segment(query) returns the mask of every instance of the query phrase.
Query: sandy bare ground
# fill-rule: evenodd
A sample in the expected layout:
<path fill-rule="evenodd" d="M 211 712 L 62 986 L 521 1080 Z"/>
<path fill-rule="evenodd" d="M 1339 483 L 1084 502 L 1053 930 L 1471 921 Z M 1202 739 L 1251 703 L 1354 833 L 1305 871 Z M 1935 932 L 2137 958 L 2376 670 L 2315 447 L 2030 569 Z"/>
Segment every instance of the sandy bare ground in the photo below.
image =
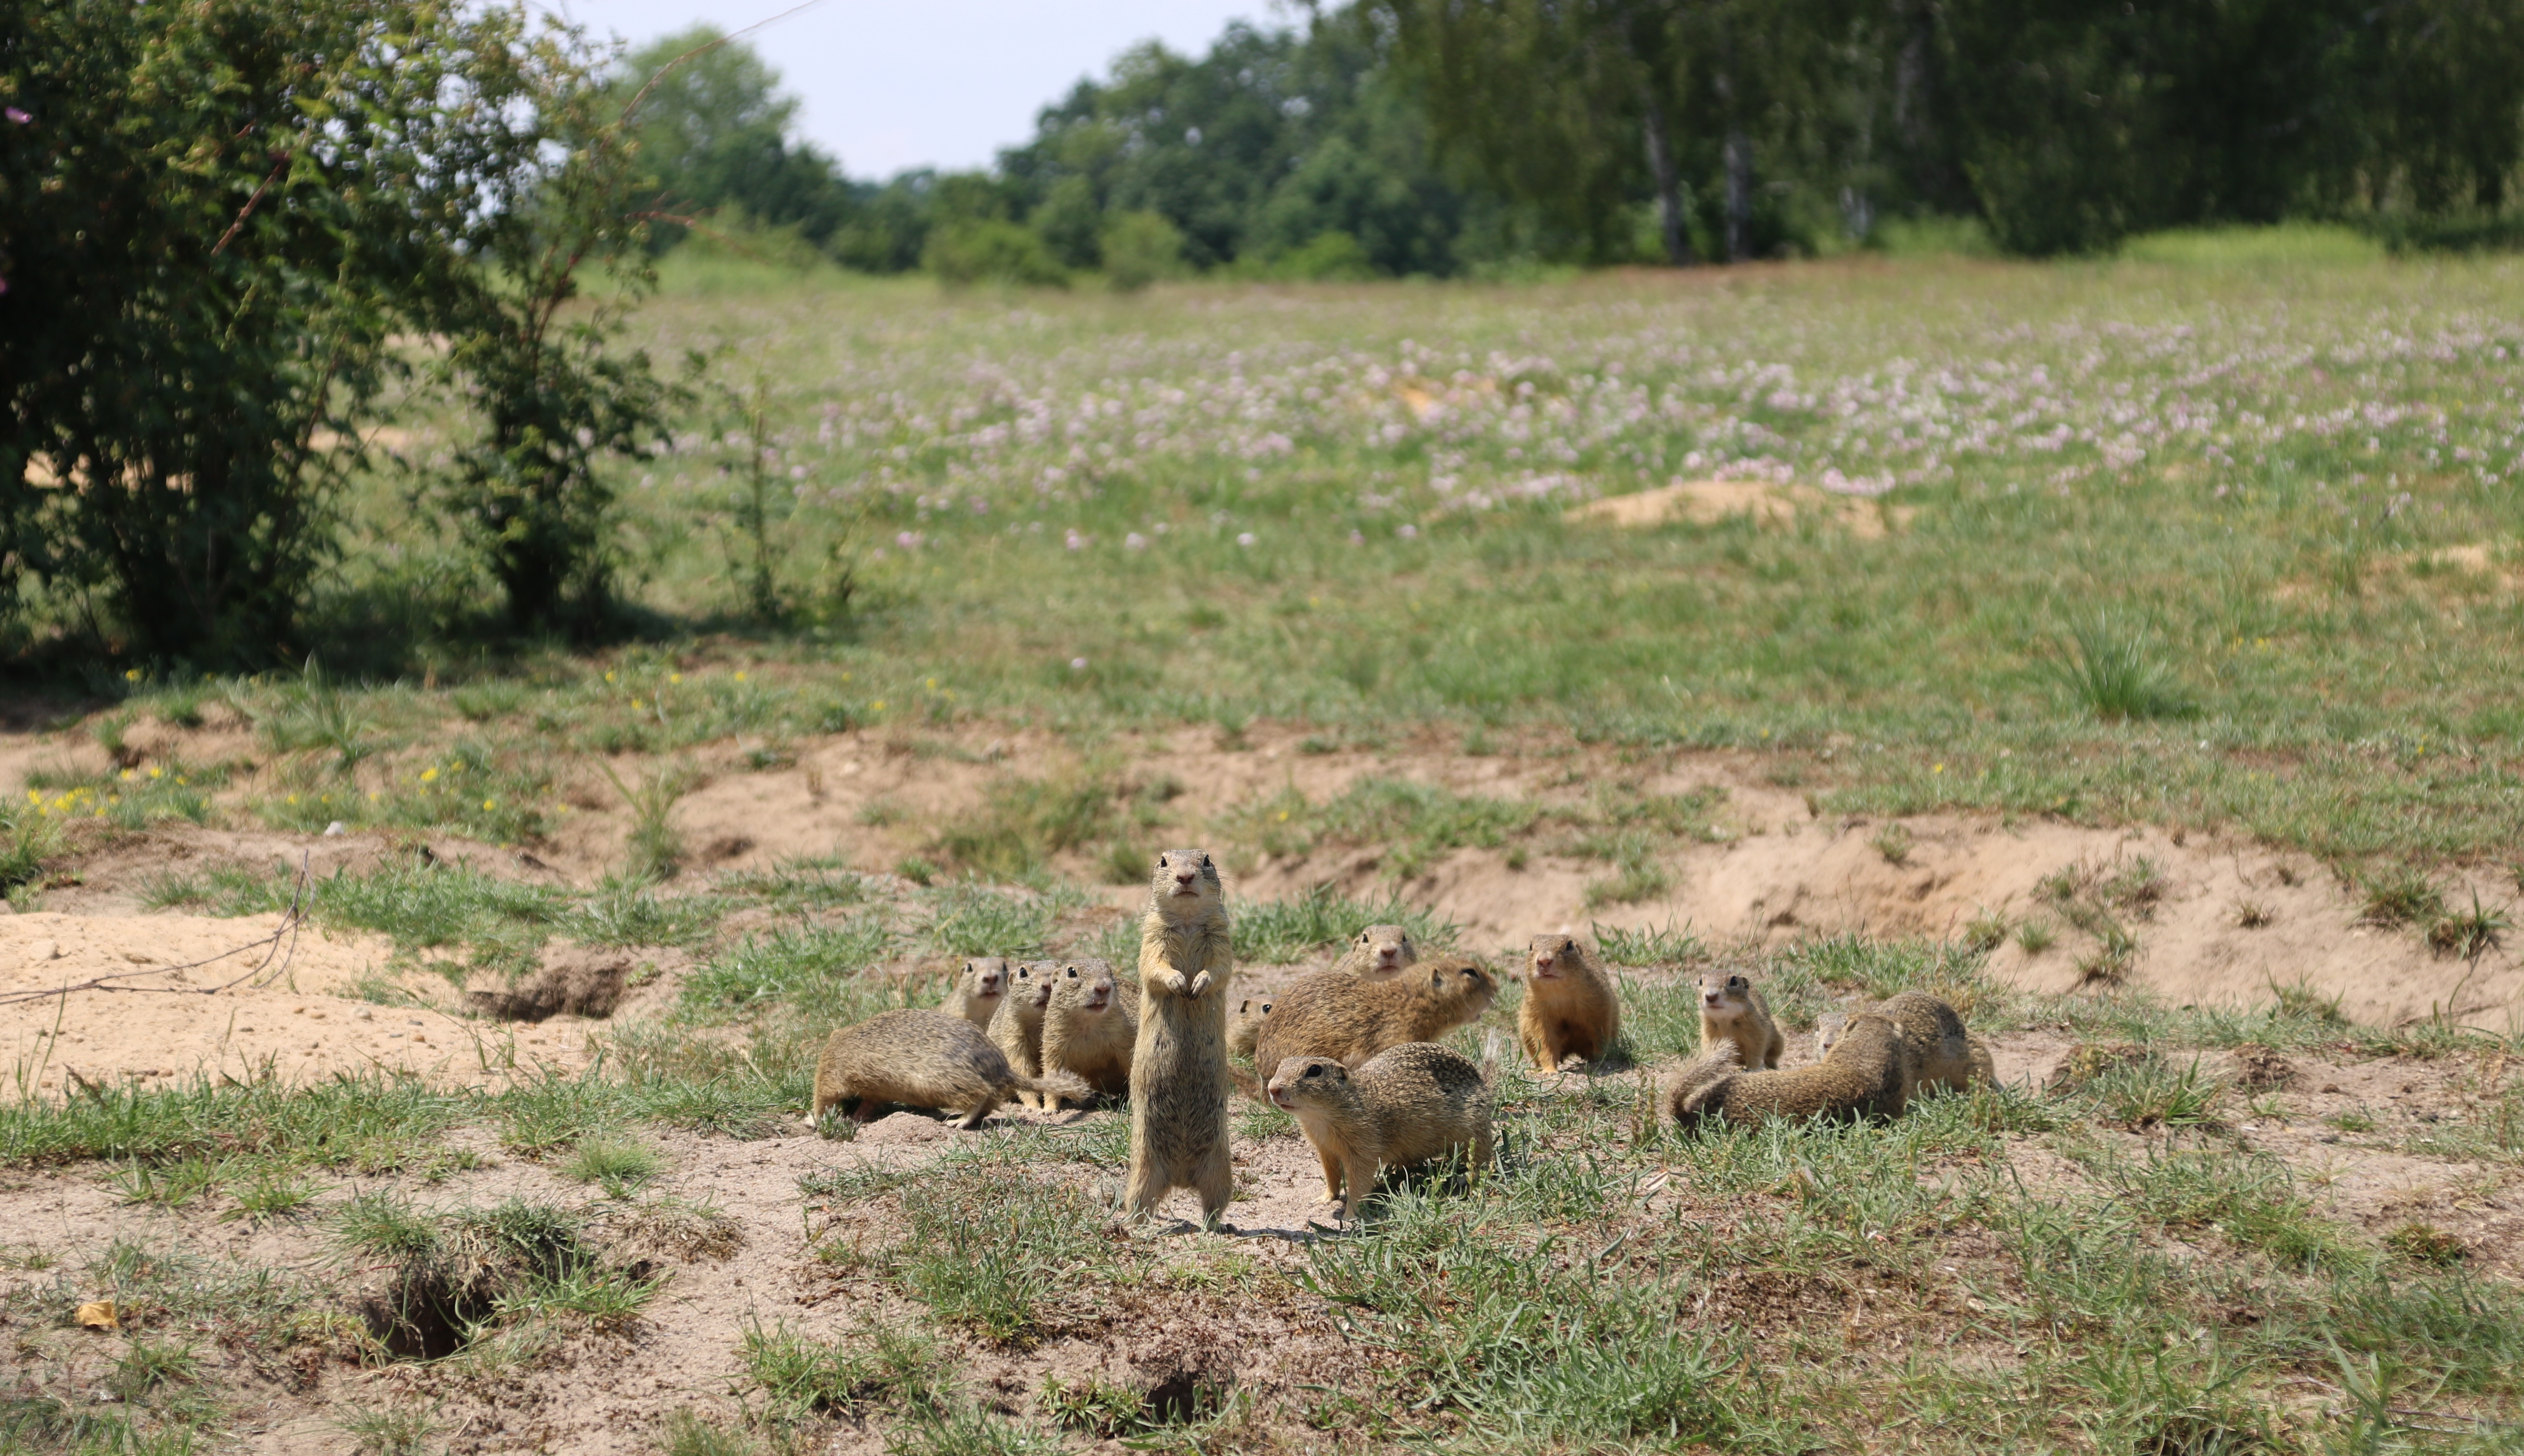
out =
<path fill-rule="evenodd" d="M 1584 893 L 1604 865 L 1536 851 L 1516 869 L 1502 850 L 1460 849 L 1398 883 L 1375 847 L 1228 862 L 1238 895 L 1269 899 L 1327 884 L 1364 898 L 1395 891 L 1461 924 L 1468 947 L 1493 953 L 1541 931 L 1686 926 L 1718 946 L 1845 933 L 1948 938 L 1982 913 L 2059 922 L 2038 887 L 2063 869 L 2105 876 L 2148 860 L 2160 880 L 2153 902 L 2121 917 L 2139 941 L 2125 982 L 2181 1005 L 2252 1006 L 2297 985 L 2337 999 L 2354 1020 L 2388 1026 L 2436 1015 L 2502 1033 L 2524 1022 L 2524 963 L 2511 944 L 2470 960 L 2435 953 L 2412 929 L 2363 926 L 2352 890 L 2309 858 L 2212 833 L 2089 828 L 2053 820 L 1929 815 L 1904 819 L 1910 848 L 1897 863 L 1877 847 L 1884 823 L 1818 816 L 1803 794 L 1767 785 L 1753 755 L 1685 752 L 1643 767 L 1569 752 L 1473 756 L 1427 748 L 1299 752 L 1296 733 L 1254 729 L 1243 749 L 1223 748 L 1207 730 L 1151 737 L 1129 746 L 1134 772 L 1170 774 L 1187 788 L 1168 805 L 1175 839 L 1219 838 L 1238 809 L 1293 788 L 1319 803 L 1366 776 L 1398 777 L 1490 797 L 1568 801 L 1570 780 L 1617 775 L 1655 795 L 1718 788 L 1721 843 L 1684 845 L 1666 858 L 1672 892 L 1651 901 L 1588 910 Z M 117 983 L 152 991 L 84 990 L 52 1000 L 0 1000 L 0 1088 L 63 1094 L 72 1068 L 90 1080 L 269 1068 L 291 1078 L 384 1065 L 463 1083 L 508 1076 L 518 1064 L 582 1064 L 586 1025 L 566 1016 L 515 1034 L 442 1009 L 460 1003 L 438 978 L 396 964 L 382 941 L 309 930 L 297 937 L 284 972 L 194 995 L 251 964 L 238 959 Z M 993 781 L 1074 771 L 1070 751 L 1037 735 L 974 730 L 930 752 L 903 738 L 864 732 L 799 742 L 792 764 L 760 773 L 702 759 L 706 778 L 674 810 L 694 856 L 690 879 L 814 854 L 883 871 L 980 801 Z M 321 837 L 176 825 L 137 834 L 90 833 L 40 912 L 0 919 L 0 995 L 197 961 L 268 936 L 273 921 L 139 913 L 153 877 L 227 865 L 364 870 L 414 848 L 408 836 Z M 612 801 L 590 791 L 551 844 L 510 850 L 430 837 L 433 853 L 524 881 L 591 883 L 619 860 L 627 824 Z M 2009 940 L 1992 954 L 1991 972 L 2031 991 L 2075 991 L 2088 941 L 2063 928 L 2058 944 L 2035 955 Z M 85 740 L 0 734 L 0 776 L 98 754 Z M 2512 883 L 2484 871 L 2443 877 L 2450 901 L 2512 907 Z M 215 723 L 198 732 L 239 752 L 252 741 Z M 382 983 L 418 1006 L 371 1006 Z M 1138 899 L 1135 886 L 1100 890 L 1118 908 Z M 876 803 L 899 812 L 881 828 L 865 822 Z M 1097 867 L 1085 861 L 1062 868 L 1091 883 Z"/>
<path fill-rule="evenodd" d="M 800 1179 L 839 1170 L 921 1170 L 989 1133 L 965 1134 L 930 1117 L 898 1112 L 842 1143 L 804 1133 L 749 1141 L 667 1131 L 654 1137 L 670 1170 L 634 1201 L 614 1200 L 502 1149 L 485 1129 L 459 1130 L 445 1141 L 476 1163 L 462 1172 L 344 1180 L 297 1217 L 260 1223 L 128 1206 L 91 1170 L 0 1174 L 0 1255 L 50 1254 L 51 1268 L 0 1273 L 0 1309 L 59 1313 L 116 1292 L 80 1271 L 118 1238 L 307 1286 L 311 1298 L 351 1309 L 380 1289 L 382 1275 L 347 1256 L 329 1234 L 327 1212 L 357 1192 L 388 1190 L 426 1208 L 486 1207 L 515 1196 L 583 1210 L 600 1237 L 634 1230 L 641 1208 L 706 1206 L 735 1230 L 718 1249 L 655 1253 L 666 1279 L 656 1299 L 627 1328 L 560 1335 L 516 1366 L 362 1369 L 337 1352 L 281 1360 L 209 1342 L 201 1351 L 236 1398 L 230 1431 L 243 1451 L 314 1455 L 347 1448 L 339 1422 L 352 1407 L 424 1401 L 450 1449 L 605 1456 L 656 1450 L 667 1414 L 688 1406 L 734 1419 L 743 1404 L 739 1345 L 747 1329 L 785 1327 L 819 1339 L 847 1338 L 872 1320 L 908 1324 L 917 1308 L 886 1281 L 817 1255 L 819 1246 L 879 1250 L 904 1234 L 890 1198 L 834 1203 L 801 1192 Z M 1341 1340 L 1333 1311 L 1295 1287 L 1311 1243 L 1330 1235 L 1313 1155 L 1292 1133 L 1237 1143 L 1233 1232 L 1210 1235 L 1174 1227 L 1136 1237 L 1187 1279 L 1150 1291 L 1145 1311 L 1095 1310 L 1030 1349 L 947 1336 L 967 1389 L 986 1405 L 1035 1418 L 1043 1380 L 1099 1378 L 1146 1389 L 1192 1357 L 1267 1408 L 1358 1379 L 1358 1352 Z M 2482 1068 L 2464 1060 L 2343 1064 L 2306 1057 L 2274 1097 L 2282 1105 L 2238 1127 L 2243 1145 L 2285 1158 L 2323 1213 L 2376 1235 L 2417 1217 L 2465 1240 L 2475 1271 L 2505 1280 L 2524 1274 L 2524 1207 L 2511 1170 L 2410 1154 L 2394 1146 L 2480 1092 Z M 58 1329 L 42 1335 L 52 1379 L 93 1383 L 131 1336 Z M 2069 1044 L 2040 1029 L 1992 1036 L 2003 1078 L 2039 1082 Z M 1742 1212 L 1707 1206 L 1680 1175 L 1655 1174 L 1637 1190 L 1648 1207 L 1697 1219 Z M 1048 1163 L 1028 1171 L 1110 1202 L 1112 1178 L 1080 1164 Z M 2076 1176 L 2029 1141 L 2012 1140 L 2026 1178 Z M 828 1450 L 882 1450 L 883 1423 L 838 1432 Z M 2344 1138 L 2321 1119 L 2354 1108 L 2375 1118 L 2372 1134 Z M 1046 1116 L 1007 1107 L 993 1124 L 1068 1123 L 1117 1112 Z M 2137 1158 L 2164 1138 L 2104 1130 L 2097 1135 Z M 1848 1316 L 1861 1318 L 1863 1294 L 1853 1291 Z M 1799 1037 L 1790 1064 L 1812 1054 Z M 2208 1071 L 2232 1071 L 2212 1052 Z M 1166 1210 L 1189 1216 L 1188 1196 Z"/>

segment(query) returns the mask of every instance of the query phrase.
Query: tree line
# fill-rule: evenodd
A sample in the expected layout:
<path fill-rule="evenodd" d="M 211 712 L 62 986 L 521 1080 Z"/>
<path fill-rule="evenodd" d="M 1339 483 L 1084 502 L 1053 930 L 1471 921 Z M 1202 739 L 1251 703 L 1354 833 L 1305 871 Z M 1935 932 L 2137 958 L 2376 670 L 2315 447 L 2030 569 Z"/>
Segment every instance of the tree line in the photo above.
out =
<path fill-rule="evenodd" d="M 858 182 L 786 135 L 789 109 L 760 61 L 731 47 L 716 53 L 716 102 L 658 115 L 680 160 L 659 166 L 660 197 L 791 231 L 844 267 L 1041 283 L 1102 269 L 1126 286 L 1173 271 L 1308 277 L 1462 274 L 1532 261 L 1586 266 L 1723 262 L 1865 248 L 1901 219 L 1968 219 L 2004 251 L 2033 256 L 2108 251 L 2130 233 L 2189 225 L 2335 219 L 2420 244 L 2512 240 L 2505 196 L 2524 157 L 2524 12 L 2504 0 L 1356 0 L 1279 30 L 1235 24 L 1199 58 L 1143 44 L 1042 110 L 1034 136 L 984 170 Z M 707 30 L 668 38 L 632 59 L 634 76 L 711 38 Z"/>

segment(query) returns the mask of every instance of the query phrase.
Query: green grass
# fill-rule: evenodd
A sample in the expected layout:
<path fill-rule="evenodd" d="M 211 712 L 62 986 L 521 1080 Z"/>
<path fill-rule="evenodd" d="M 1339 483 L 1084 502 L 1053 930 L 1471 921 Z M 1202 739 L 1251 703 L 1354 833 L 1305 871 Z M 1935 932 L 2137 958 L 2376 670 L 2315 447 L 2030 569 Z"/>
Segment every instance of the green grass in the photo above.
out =
<path fill-rule="evenodd" d="M 1455 945 L 1458 929 L 1422 905 L 1412 903 L 1396 893 L 1380 901 L 1356 901 L 1321 886 L 1294 898 L 1239 902 L 1233 905 L 1234 950 L 1238 961 L 1266 964 L 1287 962 L 1333 951 L 1366 925 L 1384 923 L 1404 925 L 1424 953 Z M 1137 930 L 1132 926 L 1129 937 L 1136 946 Z"/>
<path fill-rule="evenodd" d="M 786 635 L 707 638 L 746 609 L 706 511 L 714 446 L 619 466 L 625 523 L 651 551 L 643 594 L 660 634 L 586 659 L 536 654 L 491 661 L 446 620 L 443 549 L 418 538 L 396 477 L 353 492 L 348 574 L 325 587 L 317 617 L 382 623 L 310 672 L 199 687 L 243 706 L 306 772 L 250 805 L 276 825 L 401 824 L 525 844 L 566 817 L 557 754 L 622 754 L 626 787 L 740 735 L 750 763 L 801 738 L 855 725 L 913 749 L 976 722 L 1049 730 L 1106 754 L 1115 730 L 1238 735 L 1281 720 L 1327 747 L 1396 743 L 1397 724 L 1523 753 L 1578 741 L 1636 754 L 1684 746 L 1764 750 L 1828 813 L 1906 814 L 1957 808 L 2236 829 L 2349 863 L 2500 853 L 2524 801 L 2515 706 L 2501 687 L 2520 609 L 2501 586 L 2515 448 L 2485 384 L 2520 343 L 2492 325 L 2522 266 L 2502 257 L 2383 267 L 2349 233 L 2299 228 L 2142 239 L 2113 267 L 2029 267 L 1942 256 L 1792 270 L 1740 290 L 1619 278 L 1286 293 L 1204 284 L 1138 298 L 956 296 L 818 274 L 759 273 L 745 292 L 671 291 L 641 317 L 654 338 L 726 337 L 754 362 L 793 483 L 776 531 L 793 584 L 847 561 L 859 588 L 848 611 L 803 612 Z M 1359 844 L 1397 880 L 1467 845 L 1529 854 L 1531 803 L 1373 772 L 1318 803 L 1261 802 L 1237 825 L 1257 844 Z M 1145 792 L 1126 776 L 1012 777 L 923 853 L 933 877 L 1022 874 L 1073 854 L 1119 872 Z M 1879 540 L 1817 523 L 1765 531 L 1742 519 L 1624 531 L 1564 518 L 1570 498 L 1748 469 L 1879 490 L 1903 524 Z M 1609 824 L 1595 831 L 1602 903 L 1646 891 L 1653 860 Z M 1004 362 L 1002 393 L 973 394 L 971 358 Z M 414 661 L 446 669 L 434 691 L 391 681 Z M 447 420 L 413 418 L 418 449 L 450 444 Z M 2486 546 L 2487 573 L 2443 553 Z"/>
<path fill-rule="evenodd" d="M 310 887 L 317 924 L 385 935 L 405 953 L 522 970 L 552 942 L 685 947 L 696 961 L 667 1023 L 611 1028 L 597 1074 L 462 1093 L 376 1076 L 288 1088 L 185 1085 L 0 1107 L 0 1162 L 97 1177 L 139 1217 L 332 1221 L 468 1351 L 547 1329 L 626 1329 L 653 1305 L 563 1206 L 434 1207 L 334 1185 L 436 1164 L 460 1125 L 589 1185 L 574 1203 L 655 1186 L 656 1126 L 751 1137 L 795 1124 L 824 1032 L 942 990 L 877 967 L 920 957 L 1134 948 L 1068 880 L 1139 881 L 1194 752 L 1232 754 L 1242 795 L 1202 824 L 1237 871 L 1284 855 L 1355 887 L 1235 905 L 1241 961 L 1322 958 L 1372 919 L 1451 945 L 1415 887 L 1458 854 L 1562 862 L 1604 906 L 1663 894 L 1678 849 L 1739 832 L 1723 796 L 1675 788 L 1680 751 L 1734 752 L 1820 820 L 1959 812 L 2227 831 L 2317 855 L 2395 931 L 2484 959 L 2510 934 L 2502 902 L 2449 899 L 2456 870 L 2509 861 L 2524 804 L 2513 505 L 2514 259 L 2376 266 L 2366 242 L 2323 230 L 2145 237 L 2114 262 L 2044 268 L 1974 261 L 1967 238 L 1905 228 L 1880 259 L 1731 275 L 1723 289 L 1650 277 L 1377 289 L 1170 287 L 1138 299 L 968 294 L 687 260 L 640 327 L 650 341 L 725 339 L 759 371 L 785 476 L 776 567 L 800 610 L 776 632 L 752 626 L 710 514 L 711 440 L 619 466 L 622 522 L 639 545 L 641 634 L 585 655 L 483 647 L 470 589 L 382 476 L 351 493 L 346 569 L 317 586 L 317 622 L 375 624 L 314 670 L 212 683 L 140 682 L 76 743 L 121 756 L 211 704 L 245 713 L 265 768 L 159 763 L 50 777 L 0 812 L 0 889 L 31 898 L 76 836 L 178 818 L 454 832 L 501 846 L 557 838 L 608 762 L 642 837 L 615 882 L 581 892 L 415 862 Z M 2499 1445 L 2524 1413 L 2524 1306 L 2434 1230 L 2354 1228 L 2237 1126 L 2274 1114 L 2204 1071 L 2209 1047 L 2440 1061 L 2512 1048 L 2440 1022 L 2359 1027 L 2307 988 L 2274 985 L 2250 1009 L 2174 1007 L 2113 985 L 2152 934 L 2168 876 L 2134 858 L 2085 866 L 1947 945 L 1836 936 L 1740 954 L 1789 1028 L 1848 999 L 1927 989 L 1984 1027 L 2042 1024 L 2082 1048 L 2064 1086 L 1929 1096 L 1886 1126 L 1666 1131 L 1646 1077 L 1620 1072 L 1547 1089 L 1511 1070 L 1498 1087 L 1505 1158 L 1478 1181 L 1393 1178 L 1355 1231 L 1303 1249 L 1304 1308 L 1345 1340 L 1341 1380 L 1289 1400 L 1310 1443 L 1344 1449 L 2312 1451 Z M 1208 1448 L 1243 1444 L 1241 1396 L 1160 1431 L 1140 1391 L 1080 1371 L 1020 1417 L 978 1405 L 954 1349 L 1053 1350 L 1224 1286 L 1257 1323 L 1289 1291 L 1194 1238 L 1149 1249 L 1103 1234 L 1128 1120 L 960 1136 L 926 1164 L 813 1175 L 800 1187 L 813 1218 L 895 1199 L 911 1237 L 863 1246 L 810 1228 L 816 1272 L 907 1321 L 814 1336 L 773 1322 L 735 1338 L 749 1421 L 666 1432 L 687 1456 L 809 1446 L 849 1423 L 897 1451 L 1028 1450 L 1070 1432 Z M 1 1395 L 0 1431 L 70 1450 L 192 1440 L 212 1340 L 272 1340 L 306 1296 L 128 1245 L 5 1313 L 14 1331 L 49 1330 L 75 1282 L 172 1311 L 125 1372 L 126 1410 Z M 705 878 L 676 851 L 678 767 L 809 775 L 834 734 L 973 783 L 970 810 L 921 824 L 898 788 L 866 800 L 828 858 Z M 1624 529 L 1564 515 L 1564 504 L 1680 479 L 1758 473 L 1841 489 L 1882 535 L 1806 516 Z M 1643 1064 L 1697 1046 L 1687 972 L 1719 950 L 1673 925 L 1595 935 L 1622 980 L 1628 1049 Z M 2356 1146 L 2504 1168 L 2524 1156 L 2524 1101 L 2503 1092 L 2436 1125 L 2349 1113 Z M 270 912 L 286 879 L 220 870 L 148 887 L 153 903 Z M 2027 997 L 1983 974 L 2008 939 L 2100 983 L 2080 998 Z M 898 901 L 854 872 L 864 837 L 921 887 Z M 1279 1114 L 1238 1110 L 1245 1137 L 1291 1137 Z M 419 450 L 459 448 L 443 420 L 413 418 Z M 857 587 L 847 607 L 805 589 L 845 568 Z M 1885 830 L 1873 852 L 1904 863 L 1925 851 Z M 1460 754 L 1441 784 L 1406 757 Z"/>

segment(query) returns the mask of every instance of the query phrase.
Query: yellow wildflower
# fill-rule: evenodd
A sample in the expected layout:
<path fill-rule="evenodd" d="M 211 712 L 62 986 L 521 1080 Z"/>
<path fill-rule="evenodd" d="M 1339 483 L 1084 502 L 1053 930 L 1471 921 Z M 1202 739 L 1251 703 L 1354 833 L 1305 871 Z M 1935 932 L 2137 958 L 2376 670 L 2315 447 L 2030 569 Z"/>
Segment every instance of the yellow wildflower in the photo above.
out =
<path fill-rule="evenodd" d="M 424 770 L 419 777 L 420 782 L 427 783 L 434 782 L 439 776 L 440 771 L 437 766 L 433 765 Z"/>

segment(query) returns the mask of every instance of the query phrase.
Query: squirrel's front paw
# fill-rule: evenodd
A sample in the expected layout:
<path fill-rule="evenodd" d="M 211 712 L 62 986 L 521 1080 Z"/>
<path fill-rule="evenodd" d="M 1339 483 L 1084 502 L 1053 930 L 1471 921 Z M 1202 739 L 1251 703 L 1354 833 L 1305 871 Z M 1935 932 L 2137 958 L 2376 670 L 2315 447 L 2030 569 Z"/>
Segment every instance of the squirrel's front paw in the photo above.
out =
<path fill-rule="evenodd" d="M 1198 998 L 1212 985 L 1212 977 L 1208 972 L 1204 971 L 1195 975 L 1189 983 L 1185 995 L 1189 998 Z"/>

